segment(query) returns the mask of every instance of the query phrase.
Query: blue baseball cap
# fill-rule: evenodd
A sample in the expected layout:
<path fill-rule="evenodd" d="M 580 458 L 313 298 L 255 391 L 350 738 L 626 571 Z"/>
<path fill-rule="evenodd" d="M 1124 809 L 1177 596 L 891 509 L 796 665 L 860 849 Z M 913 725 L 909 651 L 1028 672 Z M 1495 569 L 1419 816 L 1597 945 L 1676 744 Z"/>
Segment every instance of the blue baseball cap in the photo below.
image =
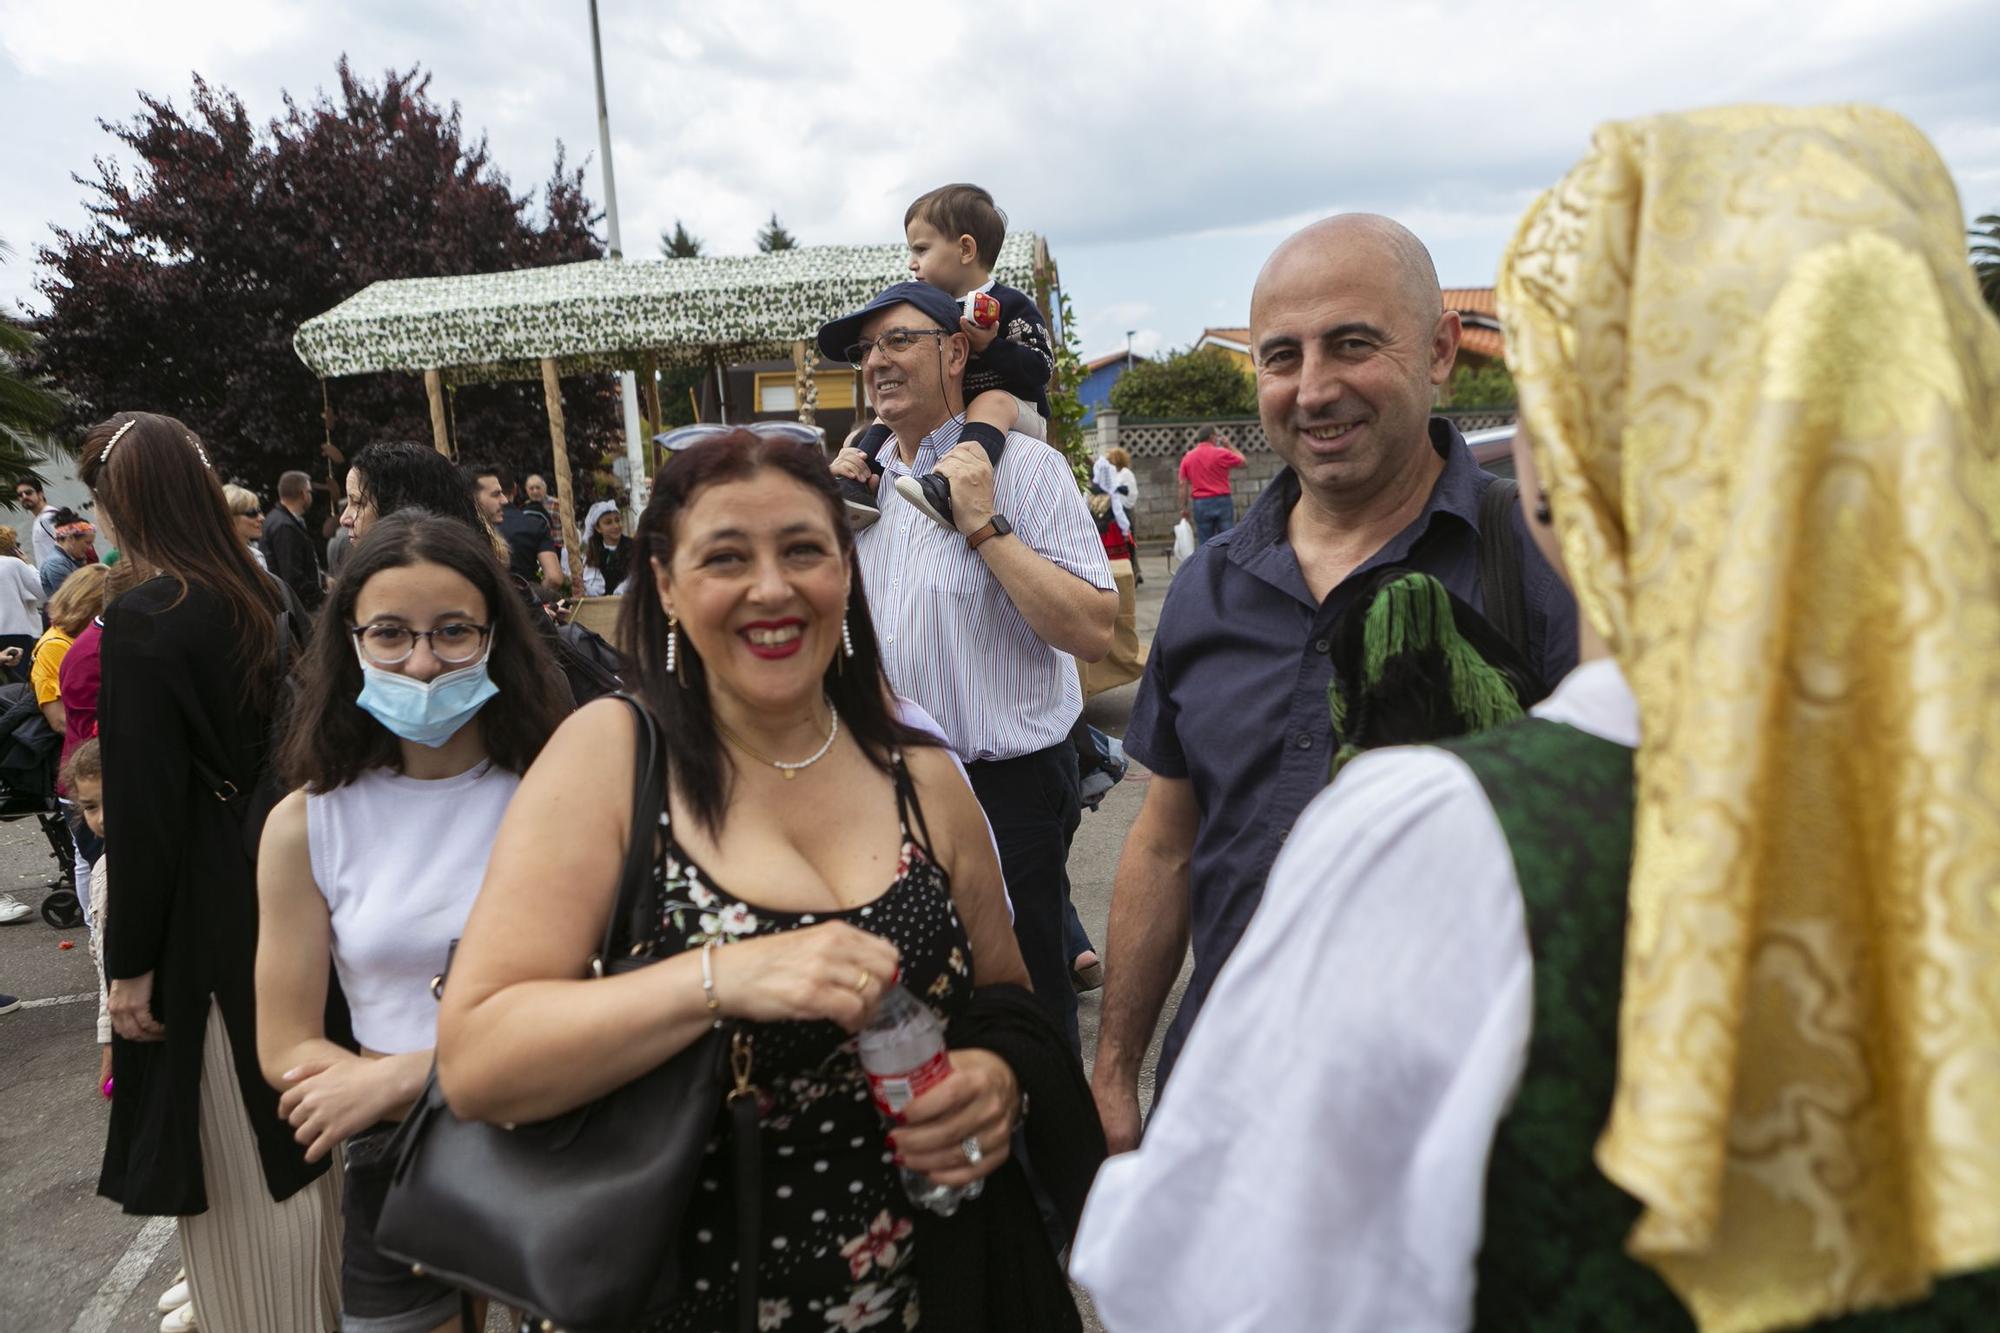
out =
<path fill-rule="evenodd" d="M 862 328 L 871 316 L 886 308 L 907 304 L 933 319 L 939 327 L 952 332 L 958 332 L 963 312 L 959 302 L 943 289 L 925 282 L 905 280 L 887 287 L 861 309 L 828 322 L 818 331 L 817 344 L 822 354 L 832 360 L 845 361 L 847 349 L 859 340 Z"/>

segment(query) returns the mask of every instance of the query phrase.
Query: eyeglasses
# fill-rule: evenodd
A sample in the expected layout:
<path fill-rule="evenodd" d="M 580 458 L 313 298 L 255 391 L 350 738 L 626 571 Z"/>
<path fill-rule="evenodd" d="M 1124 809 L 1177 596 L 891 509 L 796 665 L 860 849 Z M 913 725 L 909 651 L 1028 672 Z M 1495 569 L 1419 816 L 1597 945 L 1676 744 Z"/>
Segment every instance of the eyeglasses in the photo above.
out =
<path fill-rule="evenodd" d="M 417 639 L 427 639 L 434 656 L 442 663 L 453 665 L 469 662 L 479 656 L 493 626 L 464 622 L 450 622 L 421 632 L 389 621 L 351 628 L 362 654 L 376 666 L 395 666 L 407 660 L 414 654 Z"/>
<path fill-rule="evenodd" d="M 949 337 L 952 331 L 938 328 L 922 329 L 895 328 L 887 331 L 877 339 L 863 339 L 849 346 L 845 352 L 846 360 L 857 368 L 864 363 L 870 351 L 879 348 L 889 354 L 898 355 L 910 349 L 920 337 Z"/>
<path fill-rule="evenodd" d="M 669 451 L 683 450 L 703 441 L 732 434 L 743 429 L 764 437 L 790 440 L 823 448 L 826 436 L 821 428 L 793 421 L 758 421 L 738 424 L 701 423 L 680 427 L 655 435 L 653 441 Z"/>

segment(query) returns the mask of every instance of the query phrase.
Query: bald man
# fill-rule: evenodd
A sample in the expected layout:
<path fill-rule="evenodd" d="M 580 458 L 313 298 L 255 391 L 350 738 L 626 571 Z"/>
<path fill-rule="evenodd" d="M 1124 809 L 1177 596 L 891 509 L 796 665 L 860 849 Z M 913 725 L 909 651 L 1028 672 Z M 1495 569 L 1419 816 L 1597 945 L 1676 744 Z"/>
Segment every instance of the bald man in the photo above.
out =
<path fill-rule="evenodd" d="M 1431 256 L 1413 233 L 1388 218 L 1355 214 L 1324 218 L 1283 241 L 1260 272 L 1251 301 L 1251 336 L 1262 424 L 1270 444 L 1287 465 L 1235 527 L 1200 548 L 1177 575 L 1166 599 L 1124 744 L 1154 775 L 1118 864 L 1106 952 L 1107 976 L 1093 1085 L 1113 1153 L 1137 1146 L 1137 1077 L 1164 1003 L 1191 942 L 1194 972 L 1162 1048 L 1158 1072 L 1161 1087 L 1211 985 L 1257 908 L 1271 864 L 1301 810 L 1326 783 L 1335 746 L 1327 698 L 1331 630 L 1368 574 L 1390 563 L 1433 574 L 1455 594 L 1483 610 L 1478 566 L 1481 499 L 1494 478 L 1477 467 L 1456 427 L 1431 412 L 1459 349 L 1460 319 L 1444 308 Z M 1528 657 L 1547 682 L 1559 681 L 1575 663 L 1575 603 L 1533 543 L 1516 505 L 1507 518 L 1520 551 Z M 1272 1022 L 1311 1022 L 1302 1012 L 1272 1015 Z"/>

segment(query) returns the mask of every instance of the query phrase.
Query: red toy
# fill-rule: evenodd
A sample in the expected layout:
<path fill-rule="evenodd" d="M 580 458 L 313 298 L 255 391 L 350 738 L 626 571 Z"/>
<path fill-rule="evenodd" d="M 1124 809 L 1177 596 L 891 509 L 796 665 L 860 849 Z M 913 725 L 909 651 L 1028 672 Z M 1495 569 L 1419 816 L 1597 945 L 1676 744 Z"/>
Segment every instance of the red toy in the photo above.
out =
<path fill-rule="evenodd" d="M 1000 318 L 1000 302 L 988 292 L 974 292 L 968 294 L 963 303 L 965 318 L 981 329 L 996 329 Z"/>

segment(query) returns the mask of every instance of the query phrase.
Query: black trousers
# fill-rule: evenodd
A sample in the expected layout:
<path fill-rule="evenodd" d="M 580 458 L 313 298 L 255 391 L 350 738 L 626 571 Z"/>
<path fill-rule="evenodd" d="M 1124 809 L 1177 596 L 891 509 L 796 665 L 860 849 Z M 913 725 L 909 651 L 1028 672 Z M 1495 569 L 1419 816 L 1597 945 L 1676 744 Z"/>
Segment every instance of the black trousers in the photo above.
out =
<path fill-rule="evenodd" d="M 1080 1050 L 1076 997 L 1070 979 L 1071 955 L 1065 944 L 1065 919 L 1070 890 L 1066 867 L 1071 840 L 1080 823 L 1078 764 L 1073 746 L 1066 740 L 1043 750 L 1010 759 L 967 764 L 971 785 L 993 829 L 999 848 L 1002 870 L 1015 913 L 1015 932 L 1036 997 L 1076 1050 Z"/>

